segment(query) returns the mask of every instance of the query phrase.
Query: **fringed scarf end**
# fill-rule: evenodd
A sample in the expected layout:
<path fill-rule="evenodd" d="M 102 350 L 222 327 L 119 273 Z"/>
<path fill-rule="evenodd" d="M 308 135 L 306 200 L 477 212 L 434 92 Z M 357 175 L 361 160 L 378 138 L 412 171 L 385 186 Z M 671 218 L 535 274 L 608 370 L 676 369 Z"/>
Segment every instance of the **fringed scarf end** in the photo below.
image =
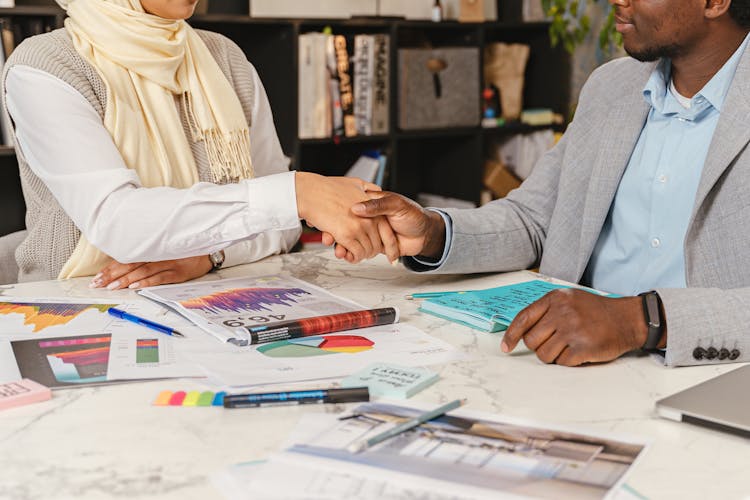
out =
<path fill-rule="evenodd" d="M 205 143 L 209 163 L 214 182 L 218 183 L 233 182 L 243 179 L 249 179 L 254 177 L 250 151 L 250 139 L 248 130 L 237 130 L 226 134 L 214 129 L 201 132 Z"/>

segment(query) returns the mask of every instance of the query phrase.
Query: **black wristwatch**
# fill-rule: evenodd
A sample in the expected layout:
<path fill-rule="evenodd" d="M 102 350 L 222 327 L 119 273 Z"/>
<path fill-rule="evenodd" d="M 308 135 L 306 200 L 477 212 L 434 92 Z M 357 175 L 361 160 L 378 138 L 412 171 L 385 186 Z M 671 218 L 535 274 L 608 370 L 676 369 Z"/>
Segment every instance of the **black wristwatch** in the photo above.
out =
<path fill-rule="evenodd" d="M 653 291 L 644 292 L 638 295 L 642 298 L 644 317 L 648 330 L 647 339 L 641 349 L 648 351 L 656 350 L 663 336 L 664 330 L 664 321 L 662 315 L 662 303 L 657 291 Z"/>

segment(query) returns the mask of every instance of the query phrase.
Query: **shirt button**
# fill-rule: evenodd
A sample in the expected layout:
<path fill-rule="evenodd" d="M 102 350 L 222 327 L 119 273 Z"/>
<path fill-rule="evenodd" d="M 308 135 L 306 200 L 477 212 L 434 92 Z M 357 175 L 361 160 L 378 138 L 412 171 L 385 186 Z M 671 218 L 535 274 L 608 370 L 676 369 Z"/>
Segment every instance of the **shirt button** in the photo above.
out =
<path fill-rule="evenodd" d="M 660 175 L 658 178 L 658 182 L 663 184 L 667 182 L 668 178 L 666 175 Z"/>
<path fill-rule="evenodd" d="M 659 238 L 653 238 L 651 241 L 651 247 L 653 248 L 659 248 L 661 243 Z"/>

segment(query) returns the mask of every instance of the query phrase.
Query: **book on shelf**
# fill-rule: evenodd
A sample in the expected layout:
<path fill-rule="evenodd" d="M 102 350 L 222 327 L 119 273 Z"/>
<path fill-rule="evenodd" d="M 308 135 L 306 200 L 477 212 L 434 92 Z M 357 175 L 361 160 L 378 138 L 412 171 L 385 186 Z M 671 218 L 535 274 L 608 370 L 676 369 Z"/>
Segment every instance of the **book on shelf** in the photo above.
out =
<path fill-rule="evenodd" d="M 538 279 L 519 283 L 487 289 L 453 293 L 427 299 L 421 305 L 419 310 L 478 330 L 492 333 L 505 330 L 519 313 L 526 307 L 553 290 L 576 287 L 591 293 L 608 295 L 592 289 L 563 284 Z"/>
<path fill-rule="evenodd" d="M 298 134 L 301 139 L 330 137 L 332 126 L 332 112 L 330 104 L 330 85 L 326 62 L 326 50 L 328 35 L 321 33 L 306 33 L 299 36 L 299 94 L 298 98 L 299 114 Z"/>
<path fill-rule="evenodd" d="M 345 36 L 341 35 L 334 35 L 334 46 L 335 50 L 337 74 L 339 82 L 339 87 L 341 106 L 343 116 L 344 134 L 347 137 L 352 137 L 357 135 L 357 130 L 356 119 L 354 113 L 354 90 L 351 57 L 349 50 L 349 45 Z"/>
<path fill-rule="evenodd" d="M 356 121 L 356 131 L 358 135 L 372 135 L 372 116 L 374 65 L 374 37 L 371 35 L 356 35 L 354 41 L 354 114 Z"/>
<path fill-rule="evenodd" d="M 389 124 L 390 118 L 390 114 L 389 110 L 390 102 L 389 96 L 390 92 L 390 66 L 389 62 L 390 46 L 390 39 L 389 35 L 381 34 L 374 35 L 374 68 L 372 94 L 372 133 L 376 135 L 384 135 L 389 133 L 390 128 Z"/>
<path fill-rule="evenodd" d="M 330 104 L 332 115 L 332 132 L 333 136 L 339 137 L 344 134 L 344 127 L 343 112 L 341 98 L 341 92 L 339 84 L 335 44 L 333 36 L 328 35 L 326 42 L 326 62 L 328 73 Z"/>
<path fill-rule="evenodd" d="M 382 187 L 385 174 L 385 169 L 387 162 L 387 155 L 375 150 L 370 150 L 364 152 L 360 157 L 349 169 L 345 175 L 348 177 L 356 177 L 361 179 L 378 185 Z"/>
<path fill-rule="evenodd" d="M 389 131 L 390 36 L 385 34 L 359 34 L 351 37 L 326 33 L 306 33 L 299 36 L 299 139 L 318 139 L 334 137 L 348 137 L 374 135 L 386 135 Z"/>

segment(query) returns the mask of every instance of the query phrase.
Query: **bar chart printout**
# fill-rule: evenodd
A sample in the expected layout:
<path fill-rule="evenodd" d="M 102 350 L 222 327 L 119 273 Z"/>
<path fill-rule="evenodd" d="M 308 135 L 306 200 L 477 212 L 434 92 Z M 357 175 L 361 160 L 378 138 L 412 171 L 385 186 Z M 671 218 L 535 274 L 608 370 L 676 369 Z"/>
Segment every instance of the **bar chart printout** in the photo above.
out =
<path fill-rule="evenodd" d="M 153 363 L 159 363 L 159 340 L 151 338 L 149 339 L 138 339 L 136 342 L 136 364 Z"/>
<path fill-rule="evenodd" d="M 92 385 L 107 383 L 107 374 L 111 340 L 111 335 L 96 334 L 82 336 L 13 341 L 11 345 L 21 375 L 52 388 Z"/>

